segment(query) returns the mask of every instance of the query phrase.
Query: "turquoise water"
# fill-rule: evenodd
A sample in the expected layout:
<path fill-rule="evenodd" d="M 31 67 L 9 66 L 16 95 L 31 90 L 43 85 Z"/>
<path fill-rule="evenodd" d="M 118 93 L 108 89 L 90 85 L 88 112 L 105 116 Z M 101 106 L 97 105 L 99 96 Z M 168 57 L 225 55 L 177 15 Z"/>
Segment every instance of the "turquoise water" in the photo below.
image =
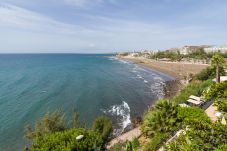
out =
<path fill-rule="evenodd" d="M 118 60 L 113 57 L 105 57 L 105 55 L 89 55 L 67 54 L 17 54 L 13 55 L 0 55 L 0 150 L 18 150 L 24 147 L 27 142 L 23 137 L 24 126 L 29 123 L 33 123 L 43 115 L 46 111 L 53 111 L 57 109 L 62 109 L 68 115 L 75 106 L 79 110 L 81 120 L 85 122 L 89 125 L 94 118 L 99 115 L 104 114 L 114 120 L 115 128 L 114 133 L 119 134 L 125 128 L 130 125 L 131 119 L 136 116 L 142 115 L 143 111 L 156 100 L 163 97 L 163 88 L 164 82 L 173 78 L 155 71 L 148 70 L 137 65 Z"/>

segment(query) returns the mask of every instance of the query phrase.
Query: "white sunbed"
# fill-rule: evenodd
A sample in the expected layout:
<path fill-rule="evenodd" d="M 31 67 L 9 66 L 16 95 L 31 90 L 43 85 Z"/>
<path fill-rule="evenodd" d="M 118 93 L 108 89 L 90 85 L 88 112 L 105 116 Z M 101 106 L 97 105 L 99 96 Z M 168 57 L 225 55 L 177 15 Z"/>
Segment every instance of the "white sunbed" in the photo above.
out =
<path fill-rule="evenodd" d="M 197 96 L 192 95 L 188 98 L 190 99 L 197 100 L 195 101 L 200 101 L 204 102 L 204 101 L 201 97 L 197 97 Z"/>
<path fill-rule="evenodd" d="M 202 104 L 204 102 L 197 100 L 189 99 L 186 101 L 192 104 L 197 105 L 197 106 Z"/>
<path fill-rule="evenodd" d="M 183 103 L 178 105 L 181 107 L 188 107 L 190 106 L 184 103 Z"/>

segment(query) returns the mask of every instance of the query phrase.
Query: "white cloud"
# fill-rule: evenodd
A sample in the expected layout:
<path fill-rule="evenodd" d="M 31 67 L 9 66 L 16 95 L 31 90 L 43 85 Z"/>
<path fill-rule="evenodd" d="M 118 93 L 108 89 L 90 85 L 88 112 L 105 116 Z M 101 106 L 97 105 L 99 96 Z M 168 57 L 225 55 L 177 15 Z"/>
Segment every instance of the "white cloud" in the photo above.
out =
<path fill-rule="evenodd" d="M 65 3 L 71 5 L 85 8 L 88 7 L 94 6 L 95 5 L 100 4 L 105 0 L 64 0 Z"/>
<path fill-rule="evenodd" d="M 13 5 L 5 4 L 1 4 L 0 7 L 0 26 L 4 27 L 8 27 L 19 28 L 27 30 L 32 30 L 42 32 L 47 32 L 51 33 L 52 32 L 56 33 L 69 34 L 75 34 L 79 32 L 91 32 L 89 30 L 77 25 L 68 24 L 60 22 L 40 14 L 35 12 L 18 7 Z"/>
<path fill-rule="evenodd" d="M 109 50 L 115 51 L 141 49 L 153 49 L 173 47 L 186 44 L 198 44 L 207 43 L 209 44 L 214 42 L 213 39 L 217 43 L 221 43 L 222 39 L 227 39 L 226 34 L 214 28 L 197 26 L 183 26 L 179 27 L 173 26 L 163 23 L 146 23 L 143 21 L 118 19 L 114 18 L 109 18 L 101 16 L 86 16 L 86 19 L 90 20 L 91 23 L 86 28 L 78 25 L 61 22 L 36 12 L 13 5 L 3 4 L 0 7 L 0 42 L 1 40 L 0 52 L 4 52 L 9 50 L 28 51 L 38 52 L 48 50 L 55 52 L 58 51 L 77 51 L 96 52 L 97 50 L 105 52 Z"/>

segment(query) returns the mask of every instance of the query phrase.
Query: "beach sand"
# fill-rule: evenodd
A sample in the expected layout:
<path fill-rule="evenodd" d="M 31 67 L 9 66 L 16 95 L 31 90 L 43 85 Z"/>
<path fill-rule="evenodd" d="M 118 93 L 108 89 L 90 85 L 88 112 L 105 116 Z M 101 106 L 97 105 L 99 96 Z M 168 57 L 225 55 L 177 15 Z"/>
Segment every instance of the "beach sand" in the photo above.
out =
<path fill-rule="evenodd" d="M 198 73 L 202 70 L 208 67 L 210 65 L 204 64 L 194 64 L 190 63 L 174 62 L 170 62 L 158 61 L 141 57 L 119 57 L 119 59 L 123 59 L 124 60 L 133 62 L 144 66 L 161 72 L 169 75 L 176 78 L 178 80 L 183 80 L 188 76 L 191 74 L 193 74 L 193 75 Z"/>
<path fill-rule="evenodd" d="M 165 98 L 169 98 L 173 97 L 182 89 L 184 84 L 185 84 L 186 78 L 188 78 L 190 74 L 194 75 L 198 73 L 202 70 L 208 67 L 210 65 L 204 64 L 194 64 L 190 63 L 174 62 L 170 62 L 158 61 L 141 57 L 119 57 L 118 55 L 118 58 L 123 60 L 132 62 L 154 70 L 158 71 L 176 78 L 176 80 L 166 82 L 165 93 Z"/>

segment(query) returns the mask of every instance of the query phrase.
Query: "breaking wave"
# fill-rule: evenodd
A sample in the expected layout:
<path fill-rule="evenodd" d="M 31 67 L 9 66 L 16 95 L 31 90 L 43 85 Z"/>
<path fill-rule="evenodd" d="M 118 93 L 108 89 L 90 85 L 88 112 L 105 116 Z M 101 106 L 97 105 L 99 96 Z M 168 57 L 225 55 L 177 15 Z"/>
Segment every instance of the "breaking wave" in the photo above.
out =
<path fill-rule="evenodd" d="M 130 112 L 130 108 L 128 104 L 124 101 L 123 100 L 122 104 L 118 105 L 114 105 L 109 108 L 111 109 L 103 110 L 102 110 L 105 114 L 111 116 L 118 121 L 117 122 L 117 123 L 119 127 L 118 129 L 114 129 L 113 135 L 117 135 L 123 132 L 127 126 L 131 125 Z"/>

